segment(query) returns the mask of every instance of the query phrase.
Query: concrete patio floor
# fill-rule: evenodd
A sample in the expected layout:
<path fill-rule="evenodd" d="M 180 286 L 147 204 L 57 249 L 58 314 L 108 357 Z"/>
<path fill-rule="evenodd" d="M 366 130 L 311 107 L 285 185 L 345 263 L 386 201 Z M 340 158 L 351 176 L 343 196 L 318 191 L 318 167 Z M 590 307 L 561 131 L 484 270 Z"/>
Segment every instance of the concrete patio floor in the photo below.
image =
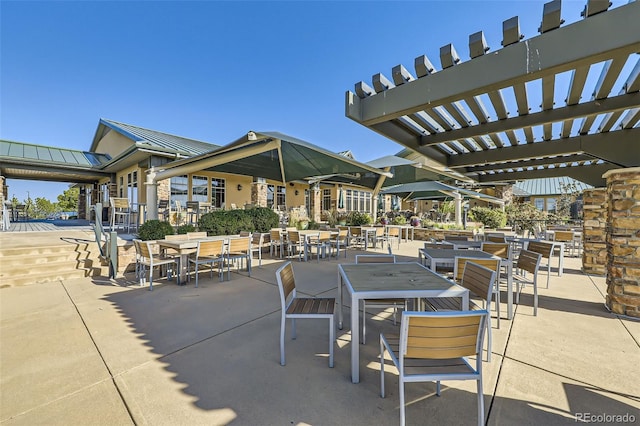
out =
<path fill-rule="evenodd" d="M 279 332 L 280 310 L 275 271 L 282 262 L 267 255 L 260 269 L 255 261 L 251 279 L 244 272 L 232 273 L 230 281 L 219 282 L 202 272 L 198 289 L 193 280 L 184 287 L 162 279 L 154 281 L 154 291 L 138 287 L 131 275 L 113 281 L 106 278 L 88 278 L 0 289 L 0 423 L 8 425 L 60 424 L 247 425 L 393 425 L 399 423 L 397 376 L 387 367 L 387 397 L 379 398 L 378 332 L 395 328 L 388 311 L 367 320 L 367 344 L 361 347 L 361 383 L 351 384 L 349 316 L 345 308 L 345 330 L 338 330 L 334 369 L 327 367 L 327 321 L 298 320 L 298 339 L 286 341 L 287 366 L 279 366 Z M 542 273 L 538 317 L 533 317 L 531 287 L 526 289 L 511 321 L 506 320 L 506 290 L 503 295 L 501 328 L 497 330 L 494 311 L 492 361 L 484 365 L 485 414 L 489 425 L 575 424 L 578 412 L 594 415 L 632 415 L 640 424 L 640 322 L 617 317 L 604 309 L 605 278 L 583 275 L 578 258 L 565 258 L 565 274 L 560 278 L 553 271 L 549 289 L 543 288 L 547 277 Z M 435 396 L 435 383 L 407 385 L 407 424 L 476 424 L 476 394 L 473 382 L 443 382 L 442 396 Z M 293 261 L 299 290 L 304 296 L 336 296 L 338 259 L 304 262 Z M 416 260 L 421 241 L 403 242 L 396 252 L 404 260 Z M 352 262 L 357 251 L 349 250 L 346 262 Z"/>

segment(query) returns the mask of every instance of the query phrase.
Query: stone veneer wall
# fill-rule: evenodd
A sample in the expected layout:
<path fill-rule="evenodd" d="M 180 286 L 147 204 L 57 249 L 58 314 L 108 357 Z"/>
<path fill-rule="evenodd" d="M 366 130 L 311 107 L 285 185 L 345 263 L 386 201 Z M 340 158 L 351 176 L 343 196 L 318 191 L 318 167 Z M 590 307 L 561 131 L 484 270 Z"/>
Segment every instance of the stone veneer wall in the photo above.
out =
<path fill-rule="evenodd" d="M 584 212 L 583 235 L 583 254 L 582 258 L 583 266 L 583 271 L 590 274 L 605 275 L 607 262 L 607 254 L 606 231 L 608 205 L 606 188 L 594 188 L 583 191 L 583 203 Z"/>
<path fill-rule="evenodd" d="M 267 183 L 262 183 L 256 182 L 252 184 L 251 191 L 251 203 L 256 207 L 267 207 Z"/>
<path fill-rule="evenodd" d="M 608 209 L 607 242 L 608 257 L 607 266 L 607 290 L 606 305 L 614 313 L 640 318 L 640 168 L 623 169 L 611 170 L 604 175 L 607 183 L 607 194 L 609 201 Z"/>

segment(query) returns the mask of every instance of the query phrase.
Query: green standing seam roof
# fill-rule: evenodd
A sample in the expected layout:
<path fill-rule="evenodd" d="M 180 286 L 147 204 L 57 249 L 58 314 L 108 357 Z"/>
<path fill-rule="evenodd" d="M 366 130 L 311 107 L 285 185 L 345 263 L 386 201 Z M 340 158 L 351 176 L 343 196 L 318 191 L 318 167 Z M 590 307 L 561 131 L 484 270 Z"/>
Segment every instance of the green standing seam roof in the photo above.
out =
<path fill-rule="evenodd" d="M 220 148 L 220 145 L 213 144 L 157 131 L 115 121 L 106 119 L 100 119 L 98 130 L 92 148 L 95 148 L 96 142 L 104 136 L 109 129 L 113 130 L 131 139 L 138 144 L 142 144 L 173 151 L 189 156 L 193 156 L 203 154 L 214 150 Z"/>
<path fill-rule="evenodd" d="M 518 193 L 528 194 L 520 196 L 546 196 L 562 194 L 562 185 L 575 185 L 575 189 L 579 192 L 581 192 L 585 189 L 589 189 L 593 187 L 580 181 L 567 177 L 558 177 L 554 178 L 549 178 L 531 179 L 518 182 L 513 186 L 518 189 Z"/>
<path fill-rule="evenodd" d="M 41 162 L 49 164 L 55 164 L 90 168 L 106 163 L 111 159 L 108 155 L 68 149 L 29 144 L 15 141 L 0 140 L 0 156 L 9 159 L 28 162 Z"/>

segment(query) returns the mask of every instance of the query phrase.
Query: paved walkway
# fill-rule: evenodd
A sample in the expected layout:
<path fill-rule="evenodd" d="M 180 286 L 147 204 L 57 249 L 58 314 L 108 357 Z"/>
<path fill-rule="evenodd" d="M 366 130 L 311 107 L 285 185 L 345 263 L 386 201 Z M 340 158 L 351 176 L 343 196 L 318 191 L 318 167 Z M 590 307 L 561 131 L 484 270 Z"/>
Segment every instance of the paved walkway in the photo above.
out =
<path fill-rule="evenodd" d="M 378 331 L 393 329 L 389 311 L 368 319 L 368 341 L 361 349 L 361 384 L 350 383 L 350 344 L 347 308 L 345 329 L 338 332 L 334 368 L 327 368 L 326 321 L 298 321 L 298 340 L 287 340 L 287 366 L 279 366 L 279 297 L 274 273 L 281 260 L 265 260 L 262 268 L 254 267 L 251 279 L 244 273 L 233 273 L 230 281 L 220 282 L 203 273 L 197 290 L 193 281 L 181 287 L 161 279 L 154 283 L 154 292 L 137 287 L 131 277 L 117 279 L 91 278 L 0 289 L 0 423 L 8 425 L 129 424 L 186 425 L 200 424 L 275 425 L 393 425 L 399 422 L 397 380 L 393 372 L 387 372 L 387 398 L 379 398 Z M 488 425 L 575 425 L 575 414 L 608 415 L 632 415 L 640 422 L 640 381 L 637 376 L 640 357 L 640 323 L 609 314 L 603 306 L 606 284 L 604 278 L 587 276 L 579 271 L 579 259 L 568 258 L 563 277 L 552 276 L 549 289 L 541 288 L 538 316 L 533 318 L 529 287 L 511 322 L 503 318 L 500 330 L 494 328 L 493 360 L 485 365 L 484 388 Z M 444 382 L 442 396 L 435 396 L 435 383 L 417 384 L 407 386 L 407 424 L 476 424 L 476 386 L 469 382 Z M 309 296 L 335 296 L 338 260 L 325 261 L 293 262 L 300 291 Z M 421 242 L 403 243 L 398 253 L 414 260 Z M 349 262 L 357 251 L 349 251 Z"/>

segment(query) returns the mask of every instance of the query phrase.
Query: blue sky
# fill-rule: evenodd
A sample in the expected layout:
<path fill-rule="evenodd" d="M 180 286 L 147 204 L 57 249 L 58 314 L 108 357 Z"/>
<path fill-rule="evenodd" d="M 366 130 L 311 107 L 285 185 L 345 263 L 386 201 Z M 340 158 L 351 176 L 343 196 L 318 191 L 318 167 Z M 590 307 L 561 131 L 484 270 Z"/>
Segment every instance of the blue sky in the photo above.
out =
<path fill-rule="evenodd" d="M 440 70 L 439 48 L 452 42 L 463 62 L 469 59 L 468 36 L 482 29 L 492 52 L 501 48 L 503 21 L 517 15 L 525 38 L 537 36 L 545 1 L 314 1 L 236 1 L 232 2 L 212 1 L 4 1 L 0 2 L 0 138 L 38 144 L 88 150 L 101 117 L 217 144 L 227 144 L 249 131 L 281 131 L 334 151 L 351 150 L 359 161 L 368 161 L 401 150 L 400 146 L 344 117 L 344 93 L 362 80 L 371 85 L 371 75 L 381 72 L 390 78 L 393 66 L 402 64 L 414 74 L 413 59 L 425 53 Z M 54 198 L 69 185 L 9 180 L 9 196 Z M 566 25 L 579 20 L 586 1 L 563 1 L 562 16 Z M 627 2 L 614 1 L 612 8 Z"/>

